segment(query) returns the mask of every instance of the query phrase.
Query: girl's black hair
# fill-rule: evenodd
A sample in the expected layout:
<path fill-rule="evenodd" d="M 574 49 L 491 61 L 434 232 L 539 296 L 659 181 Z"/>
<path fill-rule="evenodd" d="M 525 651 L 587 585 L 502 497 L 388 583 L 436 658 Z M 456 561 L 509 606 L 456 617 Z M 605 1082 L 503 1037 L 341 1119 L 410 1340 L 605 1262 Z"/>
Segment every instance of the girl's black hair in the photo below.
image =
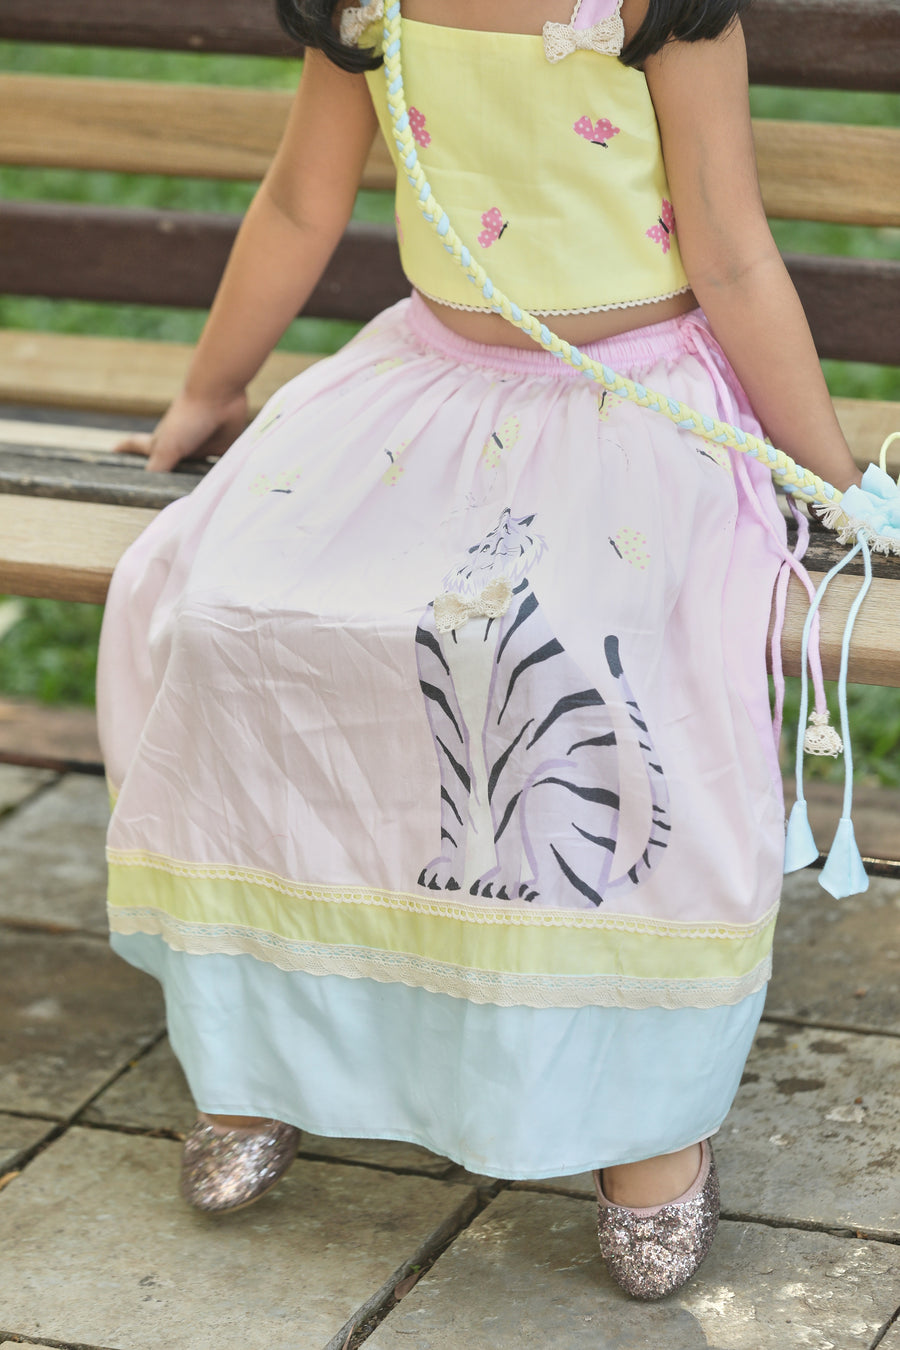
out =
<path fill-rule="evenodd" d="M 623 63 L 638 67 L 671 40 L 690 41 L 715 38 L 721 35 L 747 6 L 750 0 L 650 0 L 648 11 L 638 31 L 625 46 L 620 56 Z M 360 49 L 343 43 L 340 39 L 335 13 L 340 0 L 276 0 L 279 22 L 290 37 L 305 46 L 317 48 L 342 69 L 355 73 L 377 68 L 382 60 L 372 49 Z"/>
<path fill-rule="evenodd" d="M 747 6 L 751 0 L 650 0 L 648 11 L 641 26 L 621 52 L 620 59 L 626 65 L 640 67 L 646 59 L 660 50 L 667 42 L 674 40 L 691 42 L 703 39 L 713 39 L 721 35 Z"/>
<path fill-rule="evenodd" d="M 337 66 L 352 73 L 358 73 L 379 67 L 382 63 L 381 57 L 376 55 L 373 49 L 361 49 L 341 42 L 335 15 L 339 0 L 276 0 L 278 18 L 282 27 L 290 37 L 302 45 L 319 49 Z"/>

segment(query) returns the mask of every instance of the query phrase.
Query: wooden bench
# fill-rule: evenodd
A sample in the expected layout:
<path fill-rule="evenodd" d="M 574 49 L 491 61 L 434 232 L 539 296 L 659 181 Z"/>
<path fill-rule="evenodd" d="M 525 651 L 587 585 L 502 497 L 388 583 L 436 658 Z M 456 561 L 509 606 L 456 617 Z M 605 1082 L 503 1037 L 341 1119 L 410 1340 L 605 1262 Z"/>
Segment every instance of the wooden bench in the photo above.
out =
<path fill-rule="evenodd" d="M 202 469 L 183 466 L 174 474 L 150 476 L 132 459 L 110 454 L 116 433 L 89 423 L 89 416 L 161 415 L 179 386 L 191 349 L 177 344 L 118 340 L 81 335 L 0 331 L 0 405 L 56 410 L 52 422 L 0 412 L 0 592 L 102 602 L 115 561 L 162 505 L 191 489 Z M 0 75 L 0 163 L 246 180 L 259 179 L 277 143 L 290 94 L 263 90 L 10 74 Z M 0 204 L 0 293 L 205 308 L 211 299 L 239 221 L 231 216 L 13 201 Z M 900 128 L 757 120 L 755 130 L 764 200 L 770 217 L 900 227 Z M 896 0 L 756 0 L 746 20 L 752 78 L 756 83 L 883 91 L 900 91 L 900 3 Z M 282 56 L 291 50 L 275 24 L 271 0 L 117 0 L 86 0 L 74 7 L 59 0 L 3 0 L 0 39 Z M 787 258 L 822 356 L 900 365 L 900 262 L 796 255 Z M 304 313 L 363 321 L 408 292 L 390 228 L 352 223 Z M 851 660 L 851 680 L 900 686 L 900 560 L 878 559 L 874 587 L 861 612 Z M 838 398 L 837 411 L 858 462 L 868 463 L 889 431 L 900 429 L 900 403 Z M 858 582 L 850 574 L 839 579 L 823 605 L 823 656 L 827 675 L 835 676 L 843 619 Z M 250 389 L 253 407 L 316 357 L 275 353 Z M 786 669 L 797 674 L 805 599 L 792 584 L 786 634 Z M 379 139 L 365 171 L 363 191 L 392 188 L 394 170 Z M 816 535 L 808 561 L 818 574 L 842 554 L 830 536 Z M 888 467 L 900 473 L 898 445 Z"/>

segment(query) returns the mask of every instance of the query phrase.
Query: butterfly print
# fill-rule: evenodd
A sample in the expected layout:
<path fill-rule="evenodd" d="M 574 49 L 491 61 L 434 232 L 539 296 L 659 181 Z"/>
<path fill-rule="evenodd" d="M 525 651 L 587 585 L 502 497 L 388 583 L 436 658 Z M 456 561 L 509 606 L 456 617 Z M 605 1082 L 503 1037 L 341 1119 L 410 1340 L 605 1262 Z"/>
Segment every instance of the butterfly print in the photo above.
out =
<path fill-rule="evenodd" d="M 674 212 L 671 203 L 664 197 L 657 224 L 646 230 L 646 236 L 661 245 L 663 253 L 668 253 L 671 242 L 671 236 L 675 230 Z"/>
<path fill-rule="evenodd" d="M 421 148 L 427 148 L 431 142 L 431 135 L 426 129 L 426 119 L 424 114 L 415 107 L 410 107 L 408 111 L 410 126 L 414 140 Z"/>
<path fill-rule="evenodd" d="M 482 454 L 488 468 L 495 468 L 500 465 L 503 453 L 511 450 L 521 437 L 521 423 L 514 414 L 506 417 L 496 429 L 492 431 L 483 448 Z"/>
<path fill-rule="evenodd" d="M 410 442 L 402 441 L 395 450 L 385 449 L 389 462 L 389 467 L 382 477 L 382 482 L 387 486 L 395 486 L 399 483 L 405 467 L 399 460 Z"/>
<path fill-rule="evenodd" d="M 484 228 L 478 237 L 478 242 L 482 248 L 487 248 L 501 238 L 508 225 L 503 219 L 501 211 L 498 207 L 494 207 L 481 215 L 481 222 Z"/>
<path fill-rule="evenodd" d="M 623 526 L 609 541 L 615 552 L 621 559 L 640 571 L 646 570 L 650 557 L 647 547 L 647 538 L 640 531 Z"/>
<path fill-rule="evenodd" d="M 620 132 L 620 128 L 614 126 L 608 118 L 601 118 L 594 124 L 589 116 L 582 116 L 574 125 L 575 132 L 591 143 L 607 148 L 609 140 Z"/>

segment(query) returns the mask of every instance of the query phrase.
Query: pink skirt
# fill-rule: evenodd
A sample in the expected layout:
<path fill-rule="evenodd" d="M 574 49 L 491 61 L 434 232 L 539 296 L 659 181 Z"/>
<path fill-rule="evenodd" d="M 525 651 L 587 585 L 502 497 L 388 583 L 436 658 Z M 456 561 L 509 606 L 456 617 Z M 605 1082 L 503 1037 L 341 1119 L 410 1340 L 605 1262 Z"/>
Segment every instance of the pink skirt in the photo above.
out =
<path fill-rule="evenodd" d="M 191 496 L 167 508 L 123 558 L 112 583 L 101 645 L 98 712 L 114 807 L 109 837 L 111 925 L 117 950 L 164 981 L 175 1044 L 203 1110 L 278 1116 L 320 1133 L 407 1137 L 496 1175 L 544 1175 L 669 1151 L 715 1130 L 728 1110 L 761 1008 L 783 865 L 783 808 L 765 670 L 766 631 L 784 531 L 769 474 L 613 396 L 543 352 L 480 346 L 453 335 L 415 295 L 380 316 L 342 351 L 284 386 Z M 745 398 L 703 319 L 696 313 L 587 348 L 614 369 L 760 434 Z M 652 1095 L 634 1095 L 635 1047 Z M 536 1131 L 520 1124 L 550 1110 L 553 1119 Z"/>

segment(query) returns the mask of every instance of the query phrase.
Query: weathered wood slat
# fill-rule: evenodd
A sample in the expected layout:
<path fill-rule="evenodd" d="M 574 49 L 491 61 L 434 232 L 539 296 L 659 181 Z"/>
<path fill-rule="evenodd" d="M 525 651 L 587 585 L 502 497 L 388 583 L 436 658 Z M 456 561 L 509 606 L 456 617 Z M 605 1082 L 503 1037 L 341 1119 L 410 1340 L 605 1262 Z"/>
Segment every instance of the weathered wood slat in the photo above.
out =
<path fill-rule="evenodd" d="M 854 630 L 849 665 L 850 682 L 900 687 L 900 583 L 892 579 L 876 578 L 859 612 Z M 820 608 L 821 618 L 820 646 L 823 672 L 826 679 L 835 680 L 839 674 L 842 634 L 849 609 L 858 592 L 860 583 L 858 577 L 838 575 L 831 583 Z M 799 675 L 802 630 L 807 611 L 806 595 L 797 582 L 791 579 L 784 634 L 784 668 L 787 675 Z M 812 573 L 811 578 L 816 585 L 822 580 L 821 574 Z"/>
<path fill-rule="evenodd" d="M 764 120 L 755 120 L 754 131 L 761 188 L 766 211 L 770 217 L 880 226 L 900 225 L 900 128 L 890 128 Z"/>
<path fill-rule="evenodd" d="M 900 90 L 900 5 L 897 0 L 755 0 L 742 18 L 747 41 L 751 79 L 754 83 L 810 87 L 892 91 Z"/>
<path fill-rule="evenodd" d="M 0 293 L 206 308 L 210 304 L 240 223 L 237 217 L 225 214 L 116 209 L 37 202 L 8 202 L 0 205 Z M 309 316 L 365 321 L 410 292 L 403 273 L 392 228 L 351 222 L 302 313 Z"/>
<path fill-rule="evenodd" d="M 744 17 L 752 79 L 756 82 L 842 88 L 900 90 L 900 7 L 895 0 L 756 0 Z M 154 0 L 120 0 L 112 10 L 107 0 L 83 0 L 75 7 L 66 0 L 4 0 L 0 13 L 0 38 L 34 41 L 270 55 L 287 53 L 290 47 L 277 25 L 271 0 Z"/>
<path fill-rule="evenodd" d="M 144 509 L 0 495 L 0 593 L 102 603 L 105 598 L 112 570 L 126 548 L 146 527 L 157 513 Z"/>
<path fill-rule="evenodd" d="M 856 460 L 862 467 L 877 460 L 880 448 L 889 435 L 900 430 L 900 403 L 865 399 L 835 398 L 834 403 L 839 422 Z M 887 468 L 896 480 L 900 474 L 900 442 L 895 442 L 887 451 Z"/>
<path fill-rule="evenodd" d="M 896 321 L 900 308 L 900 261 L 885 261 L 793 254 L 786 254 L 785 261 L 803 304 L 820 357 L 900 365 L 900 324 Z"/>
<path fill-rule="evenodd" d="M 0 12 L 0 38 L 49 43 L 55 42 L 105 46 L 284 56 L 293 50 L 277 24 L 274 4 L 267 0 L 169 0 L 120 0 L 112 7 L 108 0 L 80 0 L 76 6 L 64 0 L 43 0 L 39 6 L 32 0 L 4 0 Z"/>
<path fill-rule="evenodd" d="M 147 473 L 143 461 L 119 464 L 96 460 L 87 463 L 31 452 L 23 446 L 20 453 L 0 445 L 0 494 L 159 509 L 190 493 L 201 475 L 181 473 Z"/>
<path fill-rule="evenodd" d="M 0 332 L 0 402 L 154 417 L 162 414 L 183 382 L 193 350 L 191 345 L 9 330 Z M 249 388 L 251 409 L 255 412 L 288 380 L 320 358 L 316 356 L 276 352 L 271 356 Z"/>
<path fill-rule="evenodd" d="M 196 85 L 3 73 L 0 77 L 0 163 L 254 181 L 262 177 L 278 144 L 292 97 L 288 92 Z M 376 138 L 362 182 L 365 188 L 392 188 L 395 177 L 387 147 L 380 136 Z"/>
<path fill-rule="evenodd" d="M 262 176 L 277 146 L 291 97 L 289 93 L 218 87 L 9 74 L 0 76 L 0 162 L 49 167 L 108 170 L 256 181 Z M 764 202 L 771 216 L 885 226 L 900 223 L 900 129 L 760 120 L 754 124 Z M 365 188 L 390 189 L 394 182 L 394 169 L 382 137 L 376 138 L 362 182 Z"/>

